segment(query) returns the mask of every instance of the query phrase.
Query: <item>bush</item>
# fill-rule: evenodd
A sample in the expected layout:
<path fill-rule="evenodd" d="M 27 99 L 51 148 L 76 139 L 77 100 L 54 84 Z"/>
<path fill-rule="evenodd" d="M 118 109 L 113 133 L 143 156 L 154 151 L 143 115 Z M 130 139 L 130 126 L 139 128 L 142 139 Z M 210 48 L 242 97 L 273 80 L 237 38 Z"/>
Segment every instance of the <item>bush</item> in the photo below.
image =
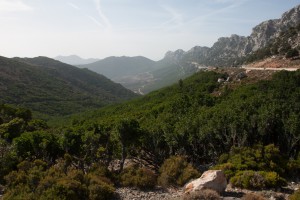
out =
<path fill-rule="evenodd" d="M 124 186 L 136 187 L 142 189 L 150 189 L 155 187 L 157 182 L 157 176 L 150 170 L 145 168 L 141 168 L 136 165 L 135 165 L 127 168 L 123 171 L 120 177 L 121 184 Z"/>
<path fill-rule="evenodd" d="M 254 171 L 273 171 L 281 175 L 286 175 L 287 163 L 287 159 L 283 156 L 279 150 L 274 144 L 271 144 L 266 146 L 258 145 L 253 148 L 245 147 L 236 148 L 236 147 L 232 148 L 229 155 L 225 154 L 220 156 L 219 160 L 219 164 L 212 169 L 218 169 L 223 170 L 227 178 L 229 179 L 235 175 L 239 171 L 253 170 Z"/>
<path fill-rule="evenodd" d="M 245 195 L 244 195 L 242 199 L 243 200 L 266 200 L 266 198 L 262 197 L 262 196 L 250 193 L 249 193 Z"/>
<path fill-rule="evenodd" d="M 287 58 L 291 58 L 294 57 L 299 56 L 299 54 L 298 50 L 294 49 L 289 49 L 291 50 L 288 50 L 285 57 Z"/>
<path fill-rule="evenodd" d="M 193 178 L 199 177 L 200 173 L 187 162 L 183 157 L 177 156 L 173 156 L 168 159 L 166 159 L 160 169 L 160 174 L 158 178 L 158 184 L 164 187 L 173 186 L 183 186 L 188 181 Z"/>
<path fill-rule="evenodd" d="M 65 178 L 58 179 L 56 183 L 54 184 L 50 190 L 52 190 L 53 194 L 60 197 L 59 199 L 71 199 L 76 200 L 83 199 L 85 196 L 86 192 L 84 187 L 81 182 L 77 181 L 78 180 L 71 179 L 68 177 L 63 177 Z M 50 192 L 49 197 L 51 196 L 51 193 Z"/>
<path fill-rule="evenodd" d="M 285 185 L 286 183 L 285 179 L 281 178 L 276 172 L 253 171 L 250 170 L 246 171 L 242 171 L 238 172 L 235 176 L 230 179 L 230 181 L 234 187 L 237 187 L 249 189 L 259 189 L 264 188 L 279 187 Z"/>
<path fill-rule="evenodd" d="M 219 195 L 216 191 L 208 189 L 204 189 L 206 190 L 195 191 L 195 192 L 188 193 L 183 196 L 183 200 L 220 200 L 220 196 Z"/>
<path fill-rule="evenodd" d="M 112 199 L 112 198 L 114 194 L 115 188 L 114 188 L 112 183 L 105 177 L 98 176 L 93 174 L 94 175 L 89 175 L 89 184 L 88 188 L 89 194 L 89 199 L 92 200 L 101 200 Z"/>
<path fill-rule="evenodd" d="M 96 168 L 91 172 L 85 174 L 80 170 L 71 167 L 65 168 L 59 165 L 55 165 L 48 169 L 46 163 L 40 160 L 35 160 L 34 162 L 24 161 L 18 165 L 18 171 L 13 171 L 6 176 L 5 175 L 6 185 L 6 190 L 4 195 L 4 199 L 43 199 L 47 200 L 54 199 L 73 199 L 71 200 L 82 199 L 101 200 L 112 199 L 114 194 L 115 189 L 109 178 L 105 177 L 105 171 L 101 168 Z"/>
<path fill-rule="evenodd" d="M 296 190 L 293 194 L 289 196 L 289 200 L 299 200 L 300 198 L 300 190 Z"/>

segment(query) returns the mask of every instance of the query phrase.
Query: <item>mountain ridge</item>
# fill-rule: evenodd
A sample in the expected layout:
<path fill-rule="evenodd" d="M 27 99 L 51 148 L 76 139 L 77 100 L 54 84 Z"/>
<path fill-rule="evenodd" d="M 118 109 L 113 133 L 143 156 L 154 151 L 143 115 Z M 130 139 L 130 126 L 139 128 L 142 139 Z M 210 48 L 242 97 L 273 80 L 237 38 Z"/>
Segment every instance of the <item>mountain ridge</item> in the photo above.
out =
<path fill-rule="evenodd" d="M 240 36 L 236 34 L 233 34 L 229 37 L 221 37 L 215 42 L 211 48 L 207 47 L 193 48 L 186 52 L 182 52 L 182 57 L 181 62 L 197 62 L 197 63 L 209 66 L 234 66 L 238 64 L 235 61 L 240 58 L 254 52 L 259 49 L 264 47 L 273 39 L 279 36 L 281 32 L 286 31 L 289 27 L 293 27 L 297 26 L 300 22 L 300 5 L 299 5 L 283 13 L 280 19 L 273 19 L 262 22 L 256 26 L 252 28 L 252 33 L 248 36 Z M 170 57 L 171 54 L 176 54 L 177 50 L 173 52 L 171 51 L 167 52 L 166 57 Z M 198 56 L 197 58 L 193 57 L 193 54 Z"/>
<path fill-rule="evenodd" d="M 89 58 L 85 59 L 80 57 L 76 55 L 62 56 L 60 55 L 53 58 L 54 59 L 60 61 L 67 64 L 74 65 L 80 65 L 92 63 L 97 61 L 100 59 L 94 58 Z"/>

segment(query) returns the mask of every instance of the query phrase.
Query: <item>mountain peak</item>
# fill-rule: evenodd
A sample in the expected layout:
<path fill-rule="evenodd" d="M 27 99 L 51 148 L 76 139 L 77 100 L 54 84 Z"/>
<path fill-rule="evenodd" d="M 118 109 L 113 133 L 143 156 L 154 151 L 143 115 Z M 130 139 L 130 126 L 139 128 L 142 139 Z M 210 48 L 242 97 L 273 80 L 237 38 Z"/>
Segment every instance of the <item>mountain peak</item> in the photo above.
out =
<path fill-rule="evenodd" d="M 173 52 L 171 51 L 168 51 L 165 55 L 164 59 L 166 59 L 177 62 L 178 61 L 182 59 L 184 54 L 185 54 L 185 51 L 181 49 L 179 49 Z"/>

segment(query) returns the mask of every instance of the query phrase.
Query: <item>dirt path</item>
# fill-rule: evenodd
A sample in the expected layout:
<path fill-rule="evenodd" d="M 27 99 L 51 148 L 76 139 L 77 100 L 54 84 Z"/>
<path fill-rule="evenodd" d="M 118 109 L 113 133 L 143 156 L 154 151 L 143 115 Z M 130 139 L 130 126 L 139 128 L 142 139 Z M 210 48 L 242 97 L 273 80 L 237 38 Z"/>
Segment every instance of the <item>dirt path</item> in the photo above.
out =
<path fill-rule="evenodd" d="M 242 67 L 243 69 L 250 70 L 265 70 L 280 71 L 284 70 L 289 71 L 297 71 L 299 69 L 300 69 L 300 68 L 265 68 L 253 67 Z"/>

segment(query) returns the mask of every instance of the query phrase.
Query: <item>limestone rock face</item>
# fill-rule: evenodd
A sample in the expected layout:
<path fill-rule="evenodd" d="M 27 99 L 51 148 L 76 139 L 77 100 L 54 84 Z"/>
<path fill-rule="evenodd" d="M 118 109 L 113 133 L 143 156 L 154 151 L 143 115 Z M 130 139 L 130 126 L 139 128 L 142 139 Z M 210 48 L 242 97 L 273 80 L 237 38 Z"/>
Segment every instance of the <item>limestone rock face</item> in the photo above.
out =
<path fill-rule="evenodd" d="M 176 50 L 175 52 L 169 51 L 166 53 L 164 59 L 166 59 L 170 61 L 177 62 L 179 62 L 183 57 L 185 52 L 181 49 Z"/>
<path fill-rule="evenodd" d="M 197 46 L 186 52 L 182 50 L 178 50 L 173 52 L 167 52 L 165 59 L 167 58 L 175 60 L 177 64 L 178 63 L 183 66 L 187 63 L 198 63 L 199 65 L 214 66 L 236 66 L 236 60 L 266 46 L 271 40 L 279 36 L 281 32 L 286 30 L 290 27 L 296 27 L 300 22 L 300 4 L 292 9 L 284 13 L 280 19 L 274 19 L 265 21 L 261 23 L 254 27 L 250 36 L 241 36 L 234 34 L 229 37 L 222 37 L 218 39 L 211 48 L 207 47 L 201 47 Z"/>
<path fill-rule="evenodd" d="M 226 188 L 227 184 L 227 181 L 223 171 L 219 170 L 209 170 L 205 172 L 204 172 L 200 178 L 192 181 L 186 185 L 184 189 L 184 193 L 188 193 L 200 190 L 206 189 L 210 189 L 218 192 L 219 193 L 224 192 Z"/>

